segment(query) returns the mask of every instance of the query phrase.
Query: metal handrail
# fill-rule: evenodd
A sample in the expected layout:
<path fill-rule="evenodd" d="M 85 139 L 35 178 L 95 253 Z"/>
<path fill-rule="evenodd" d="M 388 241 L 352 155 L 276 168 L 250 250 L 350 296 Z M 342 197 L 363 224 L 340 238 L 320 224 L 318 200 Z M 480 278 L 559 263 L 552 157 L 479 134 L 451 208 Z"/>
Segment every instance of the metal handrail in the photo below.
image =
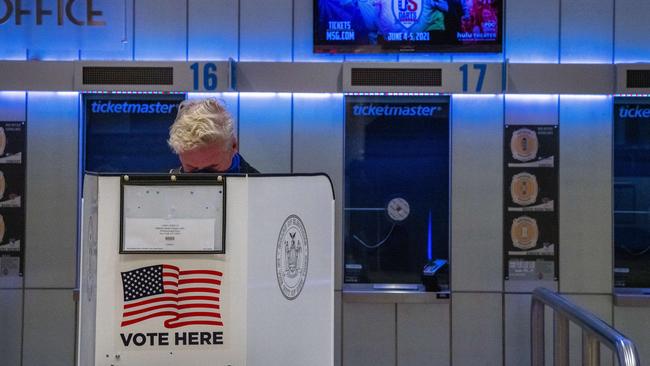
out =
<path fill-rule="evenodd" d="M 600 364 L 600 342 L 614 351 L 620 366 L 640 366 L 639 357 L 634 343 L 622 334 L 588 311 L 579 307 L 560 295 L 545 288 L 538 288 L 533 291 L 531 307 L 531 366 L 544 366 L 545 349 L 544 342 L 544 322 L 545 306 L 552 308 L 554 316 L 554 366 L 569 366 L 569 320 L 582 328 L 582 366 L 596 366 Z"/>

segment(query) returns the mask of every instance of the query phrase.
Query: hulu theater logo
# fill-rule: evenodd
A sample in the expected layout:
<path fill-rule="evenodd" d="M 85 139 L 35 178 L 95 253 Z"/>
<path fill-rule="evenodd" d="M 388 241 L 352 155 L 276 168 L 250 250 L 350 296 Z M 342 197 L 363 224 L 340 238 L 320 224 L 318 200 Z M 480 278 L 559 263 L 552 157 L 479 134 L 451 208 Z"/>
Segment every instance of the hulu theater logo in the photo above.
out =
<path fill-rule="evenodd" d="M 0 25 L 2 25 L 13 22 L 16 26 L 32 24 L 39 26 L 44 25 L 44 20 L 49 23 L 48 19 L 56 20 L 56 26 L 62 26 L 69 23 L 78 26 L 105 26 L 106 22 L 103 18 L 103 11 L 97 8 L 93 0 L 45 0 L 35 1 L 13 0 L 0 0 Z"/>

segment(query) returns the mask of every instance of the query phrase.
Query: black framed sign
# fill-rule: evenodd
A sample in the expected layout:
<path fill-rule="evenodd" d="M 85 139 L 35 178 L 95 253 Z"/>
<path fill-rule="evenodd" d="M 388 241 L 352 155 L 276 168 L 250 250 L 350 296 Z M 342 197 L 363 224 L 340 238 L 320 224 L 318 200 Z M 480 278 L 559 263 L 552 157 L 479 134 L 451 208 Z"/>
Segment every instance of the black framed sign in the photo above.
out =
<path fill-rule="evenodd" d="M 559 125 L 506 125 L 504 136 L 504 195 L 503 206 L 504 276 L 505 280 L 558 280 L 559 264 L 558 258 L 559 226 Z"/>
<path fill-rule="evenodd" d="M 26 121 L 0 121 L 0 277 L 7 276 L 22 276 L 24 268 L 25 238 L 25 195 L 26 173 Z"/>
<path fill-rule="evenodd" d="M 121 200 L 120 253 L 202 253 L 221 254 L 225 253 L 225 215 L 226 185 L 222 176 L 211 174 L 194 174 L 190 175 L 159 175 L 121 176 Z"/>

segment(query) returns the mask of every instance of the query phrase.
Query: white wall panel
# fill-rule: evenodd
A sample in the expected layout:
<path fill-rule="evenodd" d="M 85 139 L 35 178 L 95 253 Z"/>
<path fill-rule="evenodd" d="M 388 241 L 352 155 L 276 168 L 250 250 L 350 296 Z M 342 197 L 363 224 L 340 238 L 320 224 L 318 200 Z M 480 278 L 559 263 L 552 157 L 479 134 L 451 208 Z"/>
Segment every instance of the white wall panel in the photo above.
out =
<path fill-rule="evenodd" d="M 172 0 L 135 0 L 135 15 L 136 19 L 134 34 L 134 58 L 139 61 L 146 60 L 185 60 L 187 46 L 186 9 L 186 1 Z"/>
<path fill-rule="evenodd" d="M 259 1 L 255 0 L 240 0 L 240 61 L 291 61 L 293 39 L 292 0 Z"/>
<path fill-rule="evenodd" d="M 613 51 L 613 18 L 612 14 L 614 0 L 572 0 L 561 2 L 561 42 L 560 59 L 562 63 L 608 63 L 612 61 Z"/>
<path fill-rule="evenodd" d="M 614 324 L 615 328 L 628 337 L 635 343 L 642 364 L 650 362 L 650 327 L 647 326 L 650 324 L 650 308 L 646 307 L 622 307 L 618 306 L 614 308 Z"/>
<path fill-rule="evenodd" d="M 560 168 L 559 176 L 560 184 L 559 200 L 560 234 L 559 252 L 560 260 L 560 292 L 611 294 L 612 284 L 613 259 L 612 226 L 611 168 L 612 140 L 612 97 L 600 96 L 585 97 L 573 96 L 562 96 L 560 100 Z"/>
<path fill-rule="evenodd" d="M 450 366 L 450 304 L 397 304 L 397 366 L 425 365 L 430 366 Z"/>
<path fill-rule="evenodd" d="M 23 295 L 23 290 L 14 290 L 2 289 L 0 292 L 0 334 L 2 334 L 2 341 L 0 341 L 0 364 L 4 366 L 21 366 L 21 360 L 22 321 Z"/>
<path fill-rule="evenodd" d="M 650 47 L 647 47 L 648 39 L 647 37 L 650 32 L 650 22 L 648 22 L 648 14 L 650 14 L 650 1 L 644 0 L 616 0 L 614 14 L 614 37 L 615 42 L 614 59 L 615 63 L 632 62 L 650 62 Z"/>
<path fill-rule="evenodd" d="M 609 325 L 613 324 L 612 315 L 613 317 L 613 301 L 611 296 L 605 295 L 565 295 L 570 301 L 594 314 Z M 576 324 L 570 324 L 570 337 L 569 341 L 570 345 L 570 365 L 581 365 L 582 357 L 580 345 L 582 341 L 582 333 Z M 605 366 L 609 366 L 613 365 L 613 353 L 606 346 L 601 346 L 601 360 L 600 365 Z"/>
<path fill-rule="evenodd" d="M 531 294 L 504 294 L 504 318 L 505 366 L 516 366 L 529 365 L 531 360 L 530 335 L 530 320 Z M 551 311 L 547 308 L 545 314 L 545 364 L 549 366 L 553 364 L 552 353 L 553 331 L 553 317 Z"/>
<path fill-rule="evenodd" d="M 74 356 L 75 324 L 75 307 L 71 290 L 32 290 L 26 289 L 25 294 L 24 317 L 23 366 L 68 366 L 73 365 Z"/>
<path fill-rule="evenodd" d="M 395 366 L 396 358 L 395 346 L 396 338 L 396 331 L 395 304 L 347 303 L 343 303 L 343 345 L 342 352 L 343 366 Z"/>
<path fill-rule="evenodd" d="M 76 270 L 77 196 L 79 101 L 79 93 L 68 93 L 48 92 L 48 93 L 28 93 L 26 192 L 26 250 L 25 287 L 74 287 Z"/>
<path fill-rule="evenodd" d="M 342 292 L 335 290 L 334 299 L 335 303 L 334 304 L 334 366 L 342 366 L 342 343 L 343 336 L 342 305 Z"/>
<path fill-rule="evenodd" d="M 559 8 L 560 0 L 548 0 L 541 2 L 537 0 L 517 0 L 515 1 L 506 1 L 505 7 L 506 11 L 505 23 L 506 29 L 504 34 L 506 57 L 510 62 L 521 63 L 548 62 L 553 63 L 558 61 L 559 35 Z"/>
<path fill-rule="evenodd" d="M 324 94 L 294 94 L 293 139 L 293 173 L 308 173 L 325 172 L 330 178 L 334 188 L 336 211 L 335 226 L 335 288 L 340 290 L 342 281 L 343 258 L 342 253 L 343 244 L 341 231 L 343 222 L 342 208 L 343 204 L 343 146 L 344 112 L 343 96 L 339 94 L 334 95 Z"/>
<path fill-rule="evenodd" d="M 239 139 L 240 151 L 246 160 L 261 173 L 291 173 L 291 152 L 292 148 L 291 129 L 291 111 L 292 99 L 290 94 L 264 93 L 241 93 L 240 98 L 239 125 Z"/>
<path fill-rule="evenodd" d="M 503 364 L 503 333 L 502 324 L 503 320 L 502 305 L 503 295 L 499 293 L 453 293 L 452 298 L 452 366 L 493 366 Z"/>
<path fill-rule="evenodd" d="M 225 60 L 229 58 L 237 59 L 238 51 L 238 31 L 239 21 L 238 6 L 239 4 L 237 0 L 223 0 L 216 2 L 213 0 L 189 0 L 188 17 L 188 56 L 189 60 Z"/>
<path fill-rule="evenodd" d="M 454 96 L 452 102 L 452 139 L 451 143 L 452 155 L 451 248 L 451 287 L 453 291 L 501 291 L 503 282 L 502 251 L 502 217 L 496 213 L 502 211 L 502 179 L 503 101 L 502 96 Z"/>

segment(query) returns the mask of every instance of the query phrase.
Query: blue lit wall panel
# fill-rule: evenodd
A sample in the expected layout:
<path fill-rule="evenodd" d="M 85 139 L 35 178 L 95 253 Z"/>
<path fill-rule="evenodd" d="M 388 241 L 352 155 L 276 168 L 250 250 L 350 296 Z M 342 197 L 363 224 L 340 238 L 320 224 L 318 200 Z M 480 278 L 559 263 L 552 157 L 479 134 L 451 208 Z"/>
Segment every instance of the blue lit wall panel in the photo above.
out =
<path fill-rule="evenodd" d="M 506 5 L 505 38 L 505 44 L 506 58 L 515 63 L 535 63 L 548 62 L 553 63 L 558 61 L 559 35 L 559 6 L 560 0 L 548 0 L 541 2 L 537 0 L 517 0 L 515 1 L 507 1 Z"/>
<path fill-rule="evenodd" d="M 561 17 L 561 46 L 560 55 L 562 63 L 612 63 L 613 20 L 612 13 L 614 0 L 573 0 L 562 2 Z"/>
<path fill-rule="evenodd" d="M 0 120 L 7 121 L 24 121 L 26 117 L 26 110 L 25 106 L 26 98 L 26 92 L 4 92 L 0 91 Z"/>
<path fill-rule="evenodd" d="M 294 1 L 294 16 L 293 57 L 295 62 L 303 61 L 338 62 L 342 61 L 344 55 L 317 54 L 313 53 L 313 1 Z"/>
<path fill-rule="evenodd" d="M 491 54 L 456 54 L 452 56 L 452 62 L 466 62 L 470 63 L 475 62 L 496 62 L 494 63 L 504 62 L 503 53 Z"/>
<path fill-rule="evenodd" d="M 291 61 L 292 55 L 292 5 L 293 1 L 288 0 L 261 1 L 257 0 L 240 0 L 240 61 Z"/>
<path fill-rule="evenodd" d="M 400 54 L 349 54 L 344 56 L 344 61 L 351 62 L 397 62 Z"/>
<path fill-rule="evenodd" d="M 262 173 L 289 173 L 291 169 L 291 94 L 259 93 L 241 93 L 240 98 L 239 127 L 239 140 L 241 153 L 249 163 Z"/>
<path fill-rule="evenodd" d="M 505 98 L 506 103 L 505 108 L 505 124 L 534 124 L 543 125 L 558 124 L 558 95 L 506 95 Z"/>
<path fill-rule="evenodd" d="M 238 0 L 224 0 L 217 2 L 210 0 L 189 0 L 188 17 L 189 21 L 188 28 L 188 58 L 191 60 L 225 60 L 229 58 L 237 59 L 238 51 Z"/>
<path fill-rule="evenodd" d="M 612 149 L 612 98 L 604 96 L 560 96 L 560 170 L 559 174 L 560 230 L 560 291 L 565 292 L 610 293 L 612 288 L 612 196 L 612 173 L 611 169 Z"/>
<path fill-rule="evenodd" d="M 650 13 L 650 1 L 644 0 L 617 0 L 615 4 L 614 16 L 615 16 L 614 24 L 615 44 L 614 56 L 617 63 L 634 62 L 650 62 L 650 47 L 648 47 L 648 34 L 650 34 L 650 23 L 647 18 Z"/>
<path fill-rule="evenodd" d="M 28 60 L 49 61 L 73 61 L 79 59 L 79 49 L 33 49 L 29 48 L 28 51 Z"/>
<path fill-rule="evenodd" d="M 34 92 L 28 94 L 27 135 L 26 232 L 25 287 L 49 288 L 47 287 L 70 288 L 75 286 L 76 264 L 77 202 L 79 101 L 78 93 Z"/>
<path fill-rule="evenodd" d="M 126 19 L 121 31 L 120 46 L 105 50 L 93 48 L 82 48 L 80 52 L 80 60 L 133 60 L 133 32 L 134 24 L 133 20 L 134 4 L 134 0 L 122 0 L 127 5 L 123 8 L 125 13 L 120 16 Z"/>
<path fill-rule="evenodd" d="M 503 96 L 471 96 L 457 95 L 452 98 L 452 142 L 452 156 L 451 167 L 452 171 L 451 234 L 451 266 L 452 290 L 457 291 L 499 291 L 503 288 L 502 273 L 502 218 L 493 212 L 500 212 L 502 205 L 502 186 Z"/>
<path fill-rule="evenodd" d="M 294 94 L 293 117 L 293 173 L 306 173 L 323 172 L 329 175 L 334 187 L 335 197 L 343 197 L 343 134 L 344 112 L 343 96 L 339 94 Z M 335 247 L 336 263 L 342 263 L 342 252 L 343 246 L 341 241 L 342 207 L 342 200 L 337 198 L 336 203 Z M 335 266 L 335 288 L 340 290 L 342 281 L 341 272 L 341 266 Z"/>
<path fill-rule="evenodd" d="M 443 53 L 425 54 L 398 54 L 398 61 L 403 62 L 451 62 L 452 58 L 452 55 Z"/>
<path fill-rule="evenodd" d="M 186 2 L 175 0 L 137 0 L 135 4 L 135 15 L 136 19 L 134 35 L 135 59 L 139 61 L 146 60 L 186 60 L 187 39 L 186 18 Z"/>
<path fill-rule="evenodd" d="M 12 46 L 14 47 L 9 46 L 5 46 L 6 43 L 0 42 L 4 46 L 0 48 L 0 60 L 25 60 L 27 53 L 27 47 Z"/>

